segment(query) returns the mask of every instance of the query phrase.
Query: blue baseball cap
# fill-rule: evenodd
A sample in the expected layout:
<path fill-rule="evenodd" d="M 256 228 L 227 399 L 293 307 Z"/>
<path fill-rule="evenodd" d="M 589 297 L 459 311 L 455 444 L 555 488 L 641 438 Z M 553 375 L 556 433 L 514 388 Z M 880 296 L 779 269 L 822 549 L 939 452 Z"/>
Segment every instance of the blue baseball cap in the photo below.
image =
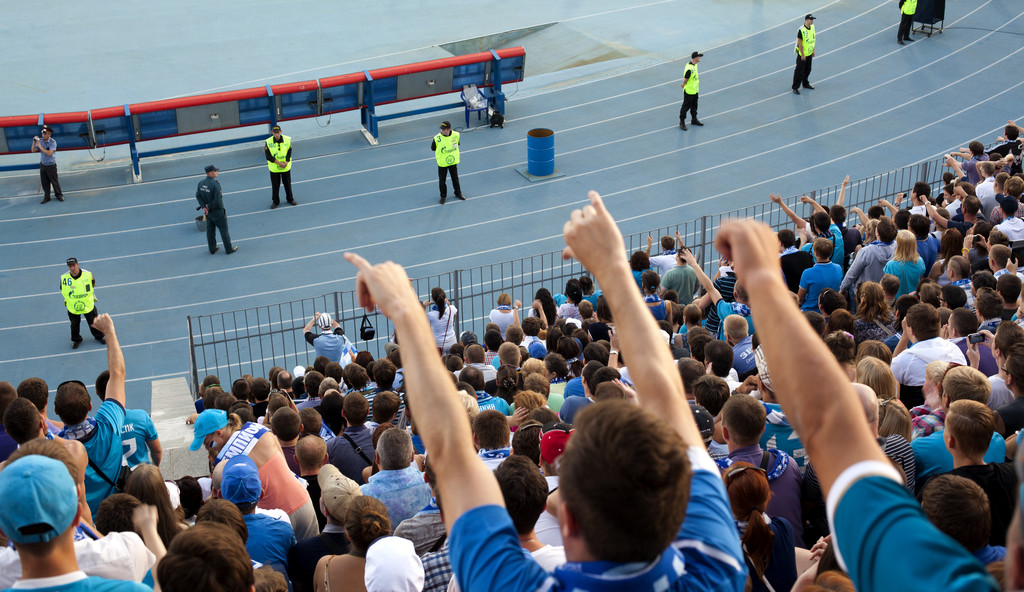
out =
<path fill-rule="evenodd" d="M 547 354 L 545 345 L 539 341 L 535 341 L 530 344 L 528 348 L 529 357 L 543 360 Z"/>
<path fill-rule="evenodd" d="M 65 532 L 74 522 L 78 508 L 77 488 L 65 464 L 55 459 L 38 455 L 28 455 L 8 464 L 0 474 L 0 499 L 4 499 L 4 510 L 0 514 L 0 528 L 15 544 L 45 543 Z"/>
<path fill-rule="evenodd" d="M 216 409 L 208 409 L 199 414 L 194 426 L 194 438 L 189 448 L 192 451 L 197 451 L 203 446 L 205 438 L 212 433 L 227 426 L 228 422 L 227 414 L 225 411 Z"/>
<path fill-rule="evenodd" d="M 240 454 L 233 457 L 227 461 L 223 470 L 220 488 L 222 498 L 237 505 L 253 504 L 259 500 L 262 494 L 262 486 L 255 462 L 248 455 Z"/>

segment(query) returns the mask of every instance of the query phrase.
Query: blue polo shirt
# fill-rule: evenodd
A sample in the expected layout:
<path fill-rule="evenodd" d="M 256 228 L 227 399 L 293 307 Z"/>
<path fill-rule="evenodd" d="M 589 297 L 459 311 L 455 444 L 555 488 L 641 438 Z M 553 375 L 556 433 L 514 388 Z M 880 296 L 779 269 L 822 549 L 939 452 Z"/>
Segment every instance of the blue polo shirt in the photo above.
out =
<path fill-rule="evenodd" d="M 838 291 L 842 281 L 843 274 L 841 266 L 834 263 L 817 263 L 813 266 L 805 270 L 801 276 L 799 286 L 807 291 L 801 310 L 806 311 L 817 311 L 820 293 L 826 288 L 831 288 Z"/>

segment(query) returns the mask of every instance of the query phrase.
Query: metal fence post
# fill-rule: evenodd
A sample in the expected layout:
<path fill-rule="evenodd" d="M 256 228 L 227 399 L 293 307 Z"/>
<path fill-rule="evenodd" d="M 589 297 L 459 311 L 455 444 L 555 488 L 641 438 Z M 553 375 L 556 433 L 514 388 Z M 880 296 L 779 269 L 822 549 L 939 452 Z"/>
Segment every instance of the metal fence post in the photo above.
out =
<path fill-rule="evenodd" d="M 193 397 L 195 399 L 198 393 L 198 376 L 197 365 L 195 355 L 195 346 L 191 315 L 187 315 L 187 325 L 189 345 L 189 357 L 191 381 L 190 390 Z"/>
<path fill-rule="evenodd" d="M 462 310 L 473 309 L 467 303 L 462 300 L 460 276 L 460 270 L 457 269 L 450 272 L 449 277 L 452 294 L 458 299 Z M 456 340 L 461 333 L 461 329 L 460 325 L 461 321 L 461 315 L 455 315 L 454 325 Z"/>

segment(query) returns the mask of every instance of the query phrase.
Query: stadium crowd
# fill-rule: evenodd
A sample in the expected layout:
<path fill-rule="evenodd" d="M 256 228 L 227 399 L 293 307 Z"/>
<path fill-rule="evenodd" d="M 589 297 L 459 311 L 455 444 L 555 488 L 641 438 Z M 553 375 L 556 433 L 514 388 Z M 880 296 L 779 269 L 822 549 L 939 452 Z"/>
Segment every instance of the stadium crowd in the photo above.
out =
<path fill-rule="evenodd" d="M 244 376 L 228 386 L 211 374 L 201 382 L 191 451 L 209 456 L 210 475 L 166 481 L 159 470 L 162 449 L 151 419 L 142 411 L 125 409 L 125 365 L 112 319 L 100 314 L 94 326 L 106 336 L 107 366 L 96 380 L 97 408 L 80 380 L 57 386 L 53 419 L 47 416 L 49 387 L 41 377 L 0 384 L 0 496 L 7 505 L 0 514 L 0 586 L 53 590 L 283 591 L 400 590 L 1024 590 L 1024 533 L 1019 514 L 1020 442 L 1024 428 L 1024 314 L 1018 258 L 1024 251 L 1024 191 L 1017 126 L 1010 121 L 997 145 L 986 150 L 980 141 L 946 159 L 950 169 L 935 195 L 929 182 L 864 210 L 843 206 L 848 179 L 828 209 L 805 196 L 806 220 L 775 195 L 770 197 L 794 223 L 775 232 L 752 220 L 724 222 L 716 236 L 719 266 L 710 278 L 677 233 L 626 256 L 622 236 L 597 193 L 565 223 L 566 256 L 578 259 L 588 271 L 553 295 L 542 287 L 527 308 L 501 293 L 481 338 L 452 328 L 458 309 L 438 287 L 422 302 L 400 266 L 345 254 L 356 269 L 360 305 L 381 310 L 397 329 L 381 358 L 355 350 L 331 315 L 316 313 L 302 331 L 317 355 L 311 367 L 272 368 L 267 377 Z"/>

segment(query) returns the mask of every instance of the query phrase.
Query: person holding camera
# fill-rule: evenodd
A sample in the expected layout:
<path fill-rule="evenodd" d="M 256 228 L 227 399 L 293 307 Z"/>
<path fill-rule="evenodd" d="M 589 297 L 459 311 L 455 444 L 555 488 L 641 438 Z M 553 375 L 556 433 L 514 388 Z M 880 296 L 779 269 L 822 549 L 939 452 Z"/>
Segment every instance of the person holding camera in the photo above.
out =
<path fill-rule="evenodd" d="M 305 341 L 313 347 L 317 356 L 325 356 L 331 361 L 340 363 L 344 349 L 345 339 L 343 330 L 329 313 L 315 313 L 303 330 Z M 319 335 L 312 331 L 314 322 L 319 329 Z"/>
<path fill-rule="evenodd" d="M 43 124 L 41 132 L 42 138 L 35 136 L 31 147 L 31 152 L 41 152 L 40 161 L 40 179 L 45 198 L 40 202 L 44 204 L 50 201 L 51 185 L 57 200 L 63 202 L 64 196 L 59 183 L 55 155 L 57 144 L 52 137 L 52 127 Z"/>
<path fill-rule="evenodd" d="M 440 128 L 440 133 L 434 136 L 431 145 L 431 150 L 435 152 L 435 156 L 438 167 L 440 198 L 440 204 L 445 204 L 447 195 L 446 176 L 450 174 L 455 196 L 461 200 L 465 200 L 459 183 L 457 166 L 460 161 L 459 147 L 460 143 L 460 133 L 452 130 L 450 121 L 442 121 Z"/>
<path fill-rule="evenodd" d="M 238 246 L 232 246 L 227 223 L 226 212 L 223 205 L 223 198 L 220 184 L 217 179 L 219 170 L 216 166 L 211 164 L 205 167 L 206 177 L 199 184 L 197 188 L 196 197 L 200 205 L 196 210 L 202 210 L 206 219 L 206 228 L 209 250 L 211 254 L 215 254 L 219 248 L 216 242 L 216 232 L 218 228 L 228 256 L 238 250 Z"/>

